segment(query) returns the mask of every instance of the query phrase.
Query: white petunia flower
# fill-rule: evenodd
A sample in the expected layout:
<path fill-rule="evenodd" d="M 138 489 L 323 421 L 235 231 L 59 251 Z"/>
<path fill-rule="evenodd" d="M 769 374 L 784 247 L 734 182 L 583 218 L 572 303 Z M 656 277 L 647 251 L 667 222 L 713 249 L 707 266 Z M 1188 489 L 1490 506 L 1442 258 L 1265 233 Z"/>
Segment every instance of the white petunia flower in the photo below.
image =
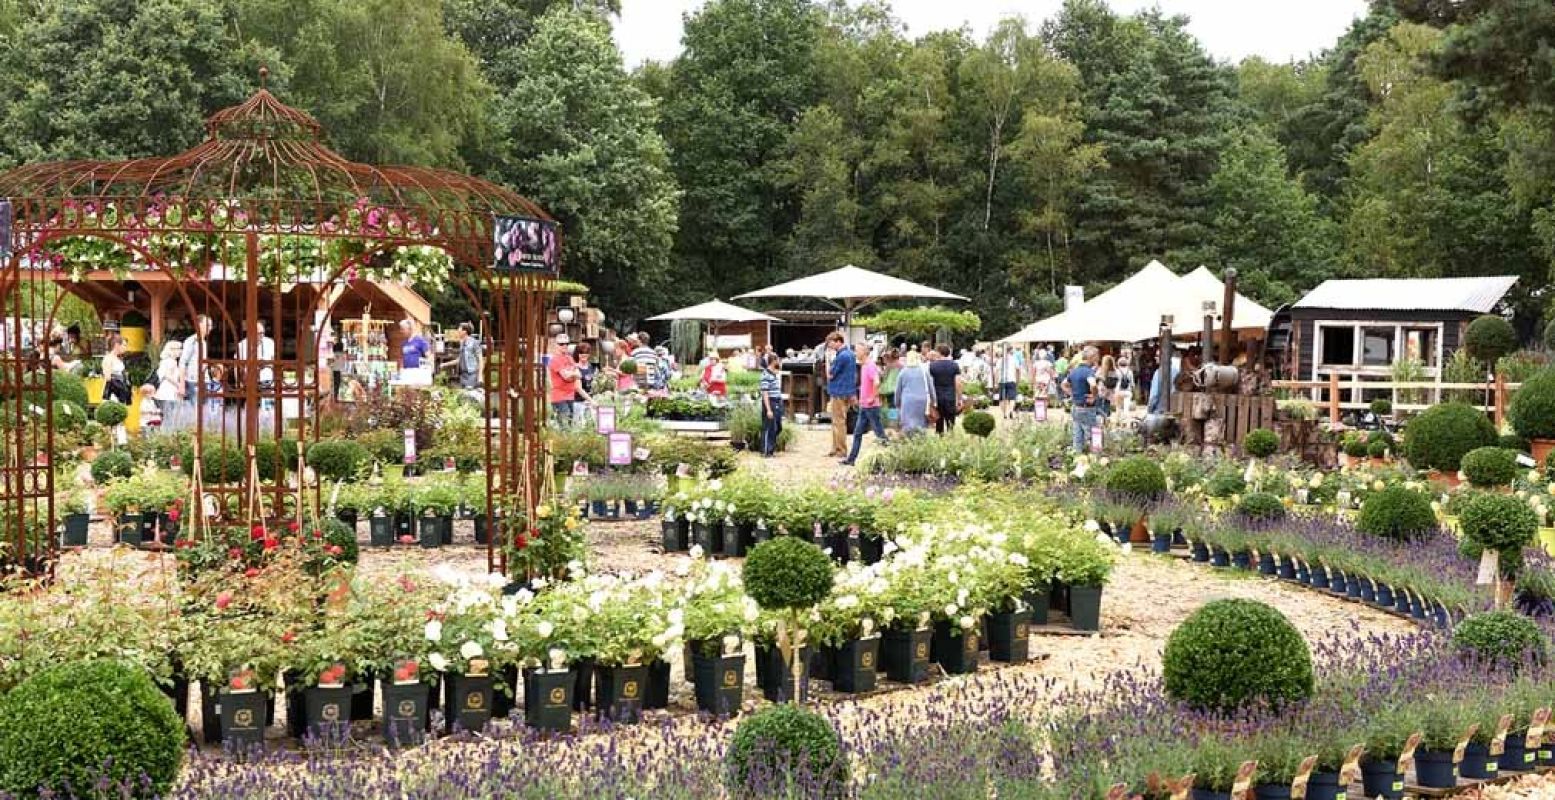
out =
<path fill-rule="evenodd" d="M 477 641 L 467 641 L 461 646 L 460 651 L 461 656 L 467 660 L 481 657 L 485 653 L 482 647 Z"/>
<path fill-rule="evenodd" d="M 507 641 L 509 636 L 505 619 L 498 618 L 489 623 L 487 627 L 494 641 L 500 642 Z"/>
<path fill-rule="evenodd" d="M 424 631 L 425 637 L 428 641 L 435 642 L 440 641 L 442 630 L 442 622 L 438 620 L 434 619 L 428 621 L 425 625 Z"/>
<path fill-rule="evenodd" d="M 434 652 L 428 654 L 428 661 L 435 671 L 441 672 L 446 671 L 448 664 L 448 660 L 440 653 Z"/>

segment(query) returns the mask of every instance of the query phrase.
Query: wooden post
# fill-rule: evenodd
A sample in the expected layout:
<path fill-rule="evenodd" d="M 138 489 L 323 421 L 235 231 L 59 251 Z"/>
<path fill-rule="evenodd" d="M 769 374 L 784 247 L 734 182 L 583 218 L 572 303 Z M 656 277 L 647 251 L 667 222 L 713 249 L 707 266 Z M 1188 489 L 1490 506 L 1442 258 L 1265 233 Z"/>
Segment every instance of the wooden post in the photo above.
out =
<path fill-rule="evenodd" d="M 1339 377 L 1337 373 L 1330 373 L 1329 378 L 1329 419 L 1331 424 L 1338 424 L 1340 420 Z"/>
<path fill-rule="evenodd" d="M 1505 418 L 1507 402 L 1507 389 L 1504 375 L 1498 371 L 1494 377 L 1494 419 L 1497 430 L 1501 430 L 1505 422 Z"/>

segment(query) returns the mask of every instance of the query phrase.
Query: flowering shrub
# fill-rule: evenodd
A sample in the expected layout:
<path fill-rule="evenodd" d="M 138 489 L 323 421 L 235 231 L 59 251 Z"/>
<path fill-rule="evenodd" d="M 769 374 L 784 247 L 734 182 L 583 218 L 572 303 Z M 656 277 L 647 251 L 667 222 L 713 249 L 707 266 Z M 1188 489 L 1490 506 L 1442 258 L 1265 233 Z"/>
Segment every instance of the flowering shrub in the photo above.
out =
<path fill-rule="evenodd" d="M 569 563 L 586 559 L 585 523 L 580 519 L 577 505 L 569 503 L 558 504 L 559 498 L 551 498 L 536 506 L 531 518 L 519 505 L 509 509 L 504 518 L 508 526 L 504 543 L 508 573 L 518 579 L 535 578 L 560 578 Z"/>

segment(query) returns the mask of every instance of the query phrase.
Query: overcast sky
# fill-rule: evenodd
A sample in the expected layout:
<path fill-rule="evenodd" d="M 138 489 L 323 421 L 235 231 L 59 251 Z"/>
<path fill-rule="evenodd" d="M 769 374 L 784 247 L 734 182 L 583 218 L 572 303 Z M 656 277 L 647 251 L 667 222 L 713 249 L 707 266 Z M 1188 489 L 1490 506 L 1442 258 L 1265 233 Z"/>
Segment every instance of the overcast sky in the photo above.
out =
<path fill-rule="evenodd" d="M 1216 59 L 1235 61 L 1254 54 L 1278 63 L 1301 58 L 1330 46 L 1355 18 L 1365 13 L 1365 0 L 1109 0 L 1110 5 L 1122 13 L 1158 5 L 1165 13 L 1189 15 L 1190 29 Z M 979 38 L 1005 16 L 1024 15 L 1033 28 L 1061 8 L 1061 0 L 892 0 L 892 7 L 912 38 L 927 32 L 969 24 Z M 628 69 L 650 59 L 667 60 L 679 53 L 682 14 L 700 7 L 704 0 L 622 0 L 622 14 L 614 29 Z"/>

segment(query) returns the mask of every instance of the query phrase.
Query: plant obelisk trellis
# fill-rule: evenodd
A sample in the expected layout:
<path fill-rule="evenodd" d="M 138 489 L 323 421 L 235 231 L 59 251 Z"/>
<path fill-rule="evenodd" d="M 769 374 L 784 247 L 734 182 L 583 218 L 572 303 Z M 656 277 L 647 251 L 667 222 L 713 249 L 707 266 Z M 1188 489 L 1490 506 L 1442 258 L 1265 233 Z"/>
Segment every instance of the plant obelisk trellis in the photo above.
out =
<path fill-rule="evenodd" d="M 544 389 L 539 362 L 550 287 L 555 280 L 560 235 L 544 210 L 509 190 L 483 180 L 437 169 L 352 163 L 326 146 L 320 123 L 261 89 L 243 103 L 210 116 L 204 143 L 176 156 L 118 161 L 71 161 L 25 165 L 0 176 L 0 400 L 0 540 L 42 569 L 54 551 L 54 402 L 49 331 L 63 295 L 55 285 L 88 296 L 106 286 L 170 285 L 191 326 L 202 315 L 213 323 L 203 342 L 193 425 L 202 452 L 240 452 L 246 463 L 230 469 L 222 458 L 204 459 L 202 502 L 187 515 L 198 536 L 210 525 L 239 525 L 250 507 L 270 520 L 295 518 L 316 505 L 319 487 L 303 481 L 257 485 L 250 480 L 257 444 L 292 437 L 306 444 L 318 437 L 317 329 L 341 294 L 330 287 L 365 276 L 393 280 L 454 280 L 479 312 L 486 332 L 487 514 L 529 516 L 542 488 Z M 277 337 L 276 353 L 236 344 L 259 341 L 262 320 Z M 493 536 L 487 554 L 492 569 L 504 561 L 501 537 Z M 282 330 L 282 320 L 296 320 L 293 330 Z"/>

